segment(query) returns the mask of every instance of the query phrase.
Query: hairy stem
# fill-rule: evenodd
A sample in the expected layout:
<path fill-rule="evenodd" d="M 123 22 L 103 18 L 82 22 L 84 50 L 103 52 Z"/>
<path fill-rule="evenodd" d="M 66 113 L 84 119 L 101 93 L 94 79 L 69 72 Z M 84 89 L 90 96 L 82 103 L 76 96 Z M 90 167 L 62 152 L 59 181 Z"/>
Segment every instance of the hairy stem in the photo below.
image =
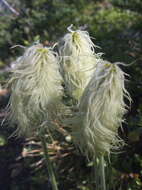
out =
<path fill-rule="evenodd" d="M 95 184 L 96 190 L 106 190 L 105 174 L 105 165 L 104 156 L 102 155 L 100 156 L 96 158 L 95 158 L 94 162 L 95 170 Z"/>
<path fill-rule="evenodd" d="M 41 133 L 40 136 L 41 141 L 44 153 L 44 154 L 46 165 L 49 175 L 52 187 L 53 190 L 58 190 L 58 188 L 56 178 L 54 172 L 53 167 L 50 160 L 48 153 L 48 151 L 45 137 L 43 133 Z"/>
<path fill-rule="evenodd" d="M 100 158 L 100 167 L 101 181 L 101 186 L 102 190 L 106 190 L 106 186 L 105 177 L 105 164 L 104 157 L 103 154 Z"/>

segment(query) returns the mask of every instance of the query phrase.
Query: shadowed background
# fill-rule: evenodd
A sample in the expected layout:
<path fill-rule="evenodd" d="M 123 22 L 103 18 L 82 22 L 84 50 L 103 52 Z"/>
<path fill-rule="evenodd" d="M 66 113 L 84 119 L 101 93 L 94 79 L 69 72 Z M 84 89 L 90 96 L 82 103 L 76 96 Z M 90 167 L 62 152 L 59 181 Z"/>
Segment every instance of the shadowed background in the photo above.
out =
<path fill-rule="evenodd" d="M 17 45 L 27 46 L 38 40 L 45 44 L 51 44 L 56 42 L 66 33 L 68 25 L 73 24 L 75 28 L 81 27 L 87 30 L 93 38 L 93 41 L 96 45 L 101 47 L 101 49 L 97 48 L 95 52 L 104 52 L 103 58 L 113 62 L 123 62 L 128 66 L 121 68 L 130 75 L 126 84 L 127 89 L 130 93 L 133 101 L 130 111 L 126 116 L 126 121 L 123 127 L 124 131 L 123 137 L 128 145 L 124 148 L 124 152 L 119 155 L 113 155 L 111 161 L 113 166 L 111 173 L 109 170 L 108 177 L 112 177 L 112 188 L 126 190 L 142 190 L 142 97 L 142 0 L 49 0 L 0 0 L 0 82 L 1 86 L 0 93 L 0 117 L 2 122 L 5 115 L 4 107 L 7 103 L 10 93 L 5 87 L 6 81 L 9 76 L 9 68 L 16 57 L 21 55 L 23 49 L 18 47 L 11 49 L 12 46 Z M 45 170 L 41 147 L 39 140 L 35 137 L 28 139 L 22 139 L 8 138 L 11 133 L 14 129 L 8 129 L 6 122 L 4 126 L 0 128 L 0 190 L 23 190 L 50 189 L 50 183 L 47 178 L 47 174 Z M 85 158 L 76 152 L 72 143 L 66 141 L 63 135 L 55 133 L 56 139 L 50 148 L 52 160 L 55 160 L 58 178 L 60 182 L 60 189 L 67 190 L 92 190 L 93 186 L 93 178 L 89 175 L 92 168 L 91 163 L 87 164 Z"/>

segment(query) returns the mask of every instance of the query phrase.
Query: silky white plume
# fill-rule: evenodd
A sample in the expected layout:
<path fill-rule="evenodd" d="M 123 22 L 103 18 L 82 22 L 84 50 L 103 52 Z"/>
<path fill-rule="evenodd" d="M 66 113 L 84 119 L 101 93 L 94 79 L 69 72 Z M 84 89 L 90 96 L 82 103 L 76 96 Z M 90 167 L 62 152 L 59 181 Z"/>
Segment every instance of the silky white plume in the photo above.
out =
<path fill-rule="evenodd" d="M 66 90 L 68 95 L 78 101 L 80 101 L 79 100 L 93 73 L 95 69 L 96 65 L 96 57 L 94 49 L 95 46 L 91 40 L 89 35 L 88 32 L 79 30 L 74 31 L 73 32 L 69 26 L 68 31 L 69 29 L 69 33 L 66 34 L 63 39 L 63 45 L 60 49 L 61 55 L 63 58 L 61 64 L 61 68 Z"/>
<path fill-rule="evenodd" d="M 82 96 L 79 107 L 79 112 L 77 116 L 72 120 L 72 126 L 73 134 L 75 142 L 80 148 L 87 156 L 87 157 L 92 159 L 101 155 L 110 154 L 110 152 L 119 149 L 123 144 L 123 140 L 119 137 L 118 132 L 118 128 L 121 127 L 123 120 L 123 116 L 126 111 L 126 106 L 124 102 L 124 97 L 128 98 L 130 101 L 130 97 L 124 86 L 124 77 L 125 73 L 116 65 L 118 64 L 112 64 L 103 60 L 97 67 L 95 72 L 91 80 L 85 90 Z"/>
<path fill-rule="evenodd" d="M 28 134 L 44 122 L 46 121 L 50 123 L 61 113 L 61 101 L 63 93 L 63 89 L 61 85 L 62 81 L 62 78 L 59 72 L 59 68 L 58 61 L 56 54 L 52 50 L 51 48 L 44 47 L 40 44 L 36 44 L 26 49 L 24 55 L 17 59 L 17 66 L 13 69 L 11 78 L 9 82 L 12 91 L 9 104 L 10 114 L 10 121 L 17 123 L 18 128 L 16 132 L 20 135 L 23 134 Z"/>

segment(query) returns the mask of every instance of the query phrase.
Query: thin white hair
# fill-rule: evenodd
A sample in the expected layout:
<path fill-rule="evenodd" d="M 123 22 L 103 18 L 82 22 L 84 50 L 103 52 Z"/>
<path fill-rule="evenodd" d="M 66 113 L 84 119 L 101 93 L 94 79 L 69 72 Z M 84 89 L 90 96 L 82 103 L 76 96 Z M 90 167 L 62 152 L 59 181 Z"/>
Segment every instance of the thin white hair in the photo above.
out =
<path fill-rule="evenodd" d="M 46 121 L 51 122 L 61 113 L 60 110 L 62 109 L 61 102 L 63 94 L 62 79 L 59 70 L 58 58 L 57 57 L 51 48 L 43 47 L 42 43 L 30 47 L 26 49 L 24 55 L 17 59 L 16 62 L 18 63 L 12 70 L 12 74 L 11 78 L 8 83 L 11 87 L 11 91 L 12 91 L 9 103 L 10 116 L 9 118 L 10 122 L 17 124 L 17 129 L 16 134 L 21 135 L 25 135 L 23 134 L 29 135 L 31 131 L 33 131 L 38 127 L 42 125 L 42 123 Z"/>
<path fill-rule="evenodd" d="M 60 53 L 63 58 L 61 64 L 61 72 L 64 79 L 65 87 L 68 95 L 70 96 L 79 102 L 80 98 L 92 75 L 95 69 L 96 65 L 96 61 L 95 46 L 90 37 L 88 32 L 86 31 L 79 30 L 73 31 L 71 28 L 72 26 L 68 28 L 69 32 L 63 38 L 63 45 L 60 49 Z"/>
<path fill-rule="evenodd" d="M 73 118 L 70 123 L 74 120 L 72 125 L 73 125 L 72 129 L 73 133 L 74 141 L 81 150 L 87 157 L 92 159 L 100 156 L 101 155 L 108 155 L 112 152 L 118 151 L 124 144 L 124 141 L 119 137 L 118 132 L 118 128 L 122 126 L 124 119 L 123 117 L 127 110 L 127 107 L 124 101 L 125 96 L 130 102 L 131 100 L 129 94 L 125 88 L 124 83 L 125 79 L 124 75 L 126 74 L 115 64 L 112 64 L 108 62 L 102 60 L 98 65 L 92 78 L 86 88 L 81 98 L 78 115 Z"/>

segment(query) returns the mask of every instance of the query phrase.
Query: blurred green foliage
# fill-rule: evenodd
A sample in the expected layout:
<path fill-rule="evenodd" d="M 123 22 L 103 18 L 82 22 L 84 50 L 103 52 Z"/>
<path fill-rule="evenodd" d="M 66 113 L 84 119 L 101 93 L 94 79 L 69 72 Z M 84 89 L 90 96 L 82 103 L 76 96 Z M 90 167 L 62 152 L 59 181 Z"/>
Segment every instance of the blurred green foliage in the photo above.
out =
<path fill-rule="evenodd" d="M 142 0 L 86 0 L 29 0 L 14 0 L 15 8 L 20 13 L 19 17 L 12 14 L 4 14 L 0 18 L 0 68 L 2 68 L 14 60 L 16 56 L 20 54 L 22 50 L 18 48 L 10 49 L 14 44 L 28 45 L 39 39 L 44 43 L 47 41 L 50 42 L 57 42 L 67 30 L 66 29 L 70 24 L 74 24 L 76 28 L 80 26 L 84 27 L 89 31 L 91 36 L 96 38 L 93 40 L 95 44 L 101 47 L 101 49 L 96 49 L 97 52 L 104 52 L 103 58 L 113 62 L 124 62 L 127 66 L 122 66 L 122 69 L 130 75 L 126 84 L 127 88 L 131 95 L 133 101 L 132 102 L 131 109 L 126 116 L 126 121 L 123 126 L 124 132 L 122 135 L 128 144 L 122 154 L 118 155 L 113 155 L 111 161 L 113 166 L 112 170 L 108 172 L 108 177 L 111 177 L 113 182 L 109 190 L 112 190 L 115 183 L 115 190 L 119 189 L 126 190 L 142 190 L 142 105 Z M 68 169 L 68 173 L 67 171 L 60 175 L 61 187 L 65 187 L 70 190 L 92 190 L 93 182 L 89 175 L 92 169 L 91 166 L 86 165 L 85 158 L 83 157 L 76 157 L 72 152 L 72 156 L 64 161 L 61 165 L 64 169 L 65 165 Z M 28 189 L 39 189 L 46 180 L 44 179 L 45 174 L 42 170 L 32 177 L 32 186 Z M 13 182 L 11 189 L 20 189 L 20 181 L 18 184 Z M 2 73 L 0 73 L 0 79 L 2 83 L 4 78 Z M 5 142 L 2 135 L 0 140 L 2 144 Z M 76 169 L 71 170 L 73 165 Z M 68 147 L 72 146 L 69 142 Z M 12 1 L 7 2 L 12 3 Z"/>

